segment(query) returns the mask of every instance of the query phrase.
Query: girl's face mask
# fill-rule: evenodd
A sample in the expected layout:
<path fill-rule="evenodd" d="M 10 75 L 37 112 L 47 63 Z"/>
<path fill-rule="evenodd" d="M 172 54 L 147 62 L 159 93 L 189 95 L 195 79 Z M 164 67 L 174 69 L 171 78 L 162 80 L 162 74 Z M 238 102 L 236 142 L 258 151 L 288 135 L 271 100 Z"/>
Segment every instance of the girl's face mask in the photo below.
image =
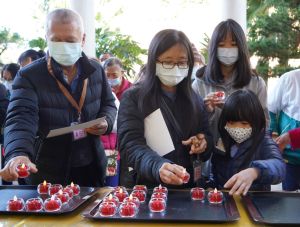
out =
<path fill-rule="evenodd" d="M 226 125 L 225 124 L 225 129 L 235 142 L 239 144 L 245 141 L 251 137 L 252 133 L 252 127 L 243 128 L 239 127 L 229 127 Z"/>

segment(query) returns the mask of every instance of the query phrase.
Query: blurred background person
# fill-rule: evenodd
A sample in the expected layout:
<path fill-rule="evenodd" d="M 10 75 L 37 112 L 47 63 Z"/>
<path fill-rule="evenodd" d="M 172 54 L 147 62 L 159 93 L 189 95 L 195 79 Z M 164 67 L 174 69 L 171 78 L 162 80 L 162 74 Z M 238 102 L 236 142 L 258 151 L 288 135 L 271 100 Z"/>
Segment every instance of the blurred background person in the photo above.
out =
<path fill-rule="evenodd" d="M 33 49 L 28 49 L 30 50 L 27 50 L 20 55 L 18 59 L 18 62 L 21 67 L 23 67 L 40 58 L 44 57 L 46 55 L 44 51 L 42 50 L 37 51 Z"/>
<path fill-rule="evenodd" d="M 15 63 L 11 63 L 3 66 L 2 73 L 2 78 L 4 79 L 3 83 L 6 88 L 8 91 L 8 96 L 10 97 L 12 90 L 12 84 L 15 77 L 20 68 L 21 67 L 17 64 Z"/>

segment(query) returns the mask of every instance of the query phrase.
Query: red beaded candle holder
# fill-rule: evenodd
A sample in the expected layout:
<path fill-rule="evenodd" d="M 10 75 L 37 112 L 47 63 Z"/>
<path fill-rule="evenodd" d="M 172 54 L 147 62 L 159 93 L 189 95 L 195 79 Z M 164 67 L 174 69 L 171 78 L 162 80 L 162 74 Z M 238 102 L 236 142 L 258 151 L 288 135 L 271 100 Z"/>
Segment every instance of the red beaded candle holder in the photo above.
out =
<path fill-rule="evenodd" d="M 110 195 L 105 197 L 103 200 L 103 202 L 111 202 L 115 203 L 116 207 L 120 206 L 119 205 L 119 201 L 118 197 L 114 196 L 111 194 Z"/>
<path fill-rule="evenodd" d="M 116 196 L 119 200 L 119 202 L 123 202 L 124 199 L 128 196 L 128 192 L 127 191 L 123 191 L 122 187 L 119 191 L 116 191 L 113 193 L 115 197 Z"/>
<path fill-rule="evenodd" d="M 26 211 L 33 212 L 37 212 L 42 211 L 43 207 L 43 200 L 40 198 L 31 198 L 26 201 L 25 206 Z"/>
<path fill-rule="evenodd" d="M 134 202 L 136 205 L 138 209 L 140 207 L 140 203 L 141 203 L 139 199 L 138 198 L 138 197 L 131 196 L 133 195 L 131 194 L 130 196 L 125 198 L 123 201 L 124 203 L 129 202 Z"/>
<path fill-rule="evenodd" d="M 191 199 L 194 200 L 204 200 L 205 196 L 205 191 L 204 189 L 199 187 L 194 187 L 196 188 L 192 188 L 191 191 Z"/>
<path fill-rule="evenodd" d="M 67 192 L 63 192 L 61 189 L 60 191 L 54 194 L 55 198 L 57 198 L 61 200 L 62 204 L 63 205 L 64 205 L 68 203 L 70 199 L 69 194 Z"/>
<path fill-rule="evenodd" d="M 166 194 L 167 195 L 168 194 L 168 190 L 167 187 L 166 187 L 159 185 L 159 186 L 154 188 L 153 190 L 153 194 L 155 192 L 162 192 Z"/>
<path fill-rule="evenodd" d="M 60 199 L 55 197 L 54 194 L 52 197 L 45 200 L 44 203 L 44 210 L 47 212 L 55 212 L 60 210 L 62 206 L 62 203 Z"/>
<path fill-rule="evenodd" d="M 147 194 L 147 189 L 146 185 L 135 185 L 133 188 L 133 190 L 142 190 L 146 192 Z"/>
<path fill-rule="evenodd" d="M 17 198 L 15 195 L 14 198 L 9 200 L 7 203 L 7 211 L 23 211 L 24 209 L 24 200 L 21 198 Z"/>
<path fill-rule="evenodd" d="M 131 194 L 133 197 L 137 197 L 141 203 L 144 203 L 146 199 L 146 192 L 143 190 L 133 190 Z"/>
<path fill-rule="evenodd" d="M 60 191 L 61 190 L 63 190 L 63 186 L 60 184 L 54 184 L 50 186 L 48 192 L 49 196 L 51 196 Z"/>
<path fill-rule="evenodd" d="M 185 168 L 184 170 L 184 178 L 183 176 L 182 180 L 184 184 L 188 183 L 190 179 L 190 175 L 186 170 Z"/>
<path fill-rule="evenodd" d="M 40 194 L 48 194 L 49 188 L 51 185 L 51 183 L 47 183 L 45 180 L 44 182 L 39 184 L 37 188 L 37 192 Z"/>
<path fill-rule="evenodd" d="M 71 184 L 66 187 L 70 187 L 73 191 L 73 195 L 76 196 L 80 194 L 80 186 L 78 184 L 74 184 L 72 181 Z"/>
<path fill-rule="evenodd" d="M 99 214 L 104 217 L 110 217 L 115 215 L 117 211 L 117 207 L 114 202 L 105 202 L 103 201 L 99 206 Z"/>
<path fill-rule="evenodd" d="M 161 198 L 165 200 L 166 202 L 167 200 L 167 195 L 164 193 L 160 192 L 156 192 L 152 194 L 151 197 L 152 198 Z"/>

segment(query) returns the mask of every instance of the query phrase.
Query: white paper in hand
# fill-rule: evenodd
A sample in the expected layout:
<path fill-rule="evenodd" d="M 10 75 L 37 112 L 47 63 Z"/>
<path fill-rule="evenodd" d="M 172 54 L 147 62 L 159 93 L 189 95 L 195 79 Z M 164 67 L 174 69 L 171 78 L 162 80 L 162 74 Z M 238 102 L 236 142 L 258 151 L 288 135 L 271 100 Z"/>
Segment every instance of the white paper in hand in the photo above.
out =
<path fill-rule="evenodd" d="M 163 117 L 160 109 L 157 109 L 157 110 L 153 112 L 144 119 L 144 135 L 146 139 L 147 144 L 151 149 L 155 151 L 161 156 L 163 156 L 169 153 L 174 150 L 175 150 L 174 145 L 169 132 L 167 126 Z"/>

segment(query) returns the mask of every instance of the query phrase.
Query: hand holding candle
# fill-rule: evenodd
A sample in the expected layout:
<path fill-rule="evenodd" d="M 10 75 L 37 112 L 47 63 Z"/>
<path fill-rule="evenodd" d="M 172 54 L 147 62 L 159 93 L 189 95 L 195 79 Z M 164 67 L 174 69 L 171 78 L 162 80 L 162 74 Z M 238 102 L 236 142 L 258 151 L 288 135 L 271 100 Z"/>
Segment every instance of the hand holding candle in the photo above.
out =
<path fill-rule="evenodd" d="M 207 142 L 205 138 L 205 135 L 201 133 L 199 133 L 195 136 L 193 136 L 188 139 L 189 140 L 182 141 L 182 144 L 188 146 L 188 145 L 192 147 L 191 148 L 189 154 L 198 154 L 202 153 L 206 150 L 207 144 Z"/>
<path fill-rule="evenodd" d="M 179 185 L 183 184 L 183 179 L 185 175 L 184 172 L 184 167 L 174 164 L 169 163 L 165 162 L 167 163 L 163 163 L 159 170 L 159 173 L 161 181 L 166 184 Z"/>

